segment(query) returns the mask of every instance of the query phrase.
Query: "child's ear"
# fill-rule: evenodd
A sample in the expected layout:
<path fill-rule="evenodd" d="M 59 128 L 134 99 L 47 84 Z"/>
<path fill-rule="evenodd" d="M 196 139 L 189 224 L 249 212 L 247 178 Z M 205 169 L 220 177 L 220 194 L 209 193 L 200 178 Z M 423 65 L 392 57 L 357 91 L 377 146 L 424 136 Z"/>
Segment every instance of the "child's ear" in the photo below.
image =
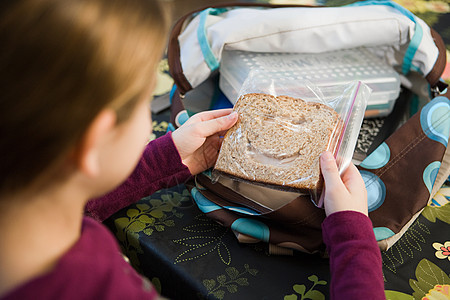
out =
<path fill-rule="evenodd" d="M 90 177 L 96 177 L 100 172 L 100 157 L 103 147 L 107 146 L 106 143 L 109 134 L 114 130 L 116 123 L 116 114 L 113 110 L 107 109 L 103 109 L 97 116 L 90 125 L 83 136 L 78 146 L 75 157 L 76 165 L 80 171 Z"/>

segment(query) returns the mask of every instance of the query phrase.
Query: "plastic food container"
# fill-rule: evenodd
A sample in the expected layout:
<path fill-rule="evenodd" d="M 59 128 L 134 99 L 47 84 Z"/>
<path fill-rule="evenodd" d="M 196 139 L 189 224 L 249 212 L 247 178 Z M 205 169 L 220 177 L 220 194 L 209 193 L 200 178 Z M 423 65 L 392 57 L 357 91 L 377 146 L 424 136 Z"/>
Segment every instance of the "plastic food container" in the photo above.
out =
<path fill-rule="evenodd" d="M 261 71 L 259 80 L 270 82 L 269 78 L 280 80 L 309 80 L 317 86 L 324 86 L 346 84 L 355 80 L 362 81 L 372 89 L 372 93 L 368 101 L 365 117 L 379 117 L 388 115 L 392 110 L 400 91 L 400 79 L 398 74 L 392 67 L 365 48 L 357 48 L 317 54 L 279 53 L 262 53 L 224 50 L 221 59 L 219 86 L 226 97 L 234 104 L 237 100 L 241 88 L 250 71 L 255 70 Z"/>

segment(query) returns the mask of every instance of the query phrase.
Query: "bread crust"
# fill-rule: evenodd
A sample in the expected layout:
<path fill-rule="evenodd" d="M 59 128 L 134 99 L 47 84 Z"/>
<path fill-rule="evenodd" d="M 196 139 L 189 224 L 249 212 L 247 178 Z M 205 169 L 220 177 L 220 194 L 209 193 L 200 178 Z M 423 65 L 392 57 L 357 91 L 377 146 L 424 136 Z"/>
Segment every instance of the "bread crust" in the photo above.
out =
<path fill-rule="evenodd" d="M 259 93 L 243 94 L 237 102 L 234 109 L 239 115 L 238 121 L 225 135 L 214 170 L 242 179 L 256 183 L 288 190 L 297 190 L 303 192 L 321 189 L 323 183 L 320 172 L 319 161 L 320 154 L 327 149 L 333 151 L 340 133 L 340 118 L 336 111 L 324 104 L 313 102 L 307 102 L 301 99 L 285 96 L 275 96 Z"/>

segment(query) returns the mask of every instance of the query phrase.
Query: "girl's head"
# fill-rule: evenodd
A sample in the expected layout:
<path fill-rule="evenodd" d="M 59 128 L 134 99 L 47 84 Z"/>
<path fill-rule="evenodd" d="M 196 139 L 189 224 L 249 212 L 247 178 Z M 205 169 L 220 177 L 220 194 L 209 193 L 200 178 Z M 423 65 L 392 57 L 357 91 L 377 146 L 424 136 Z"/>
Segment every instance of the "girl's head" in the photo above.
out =
<path fill-rule="evenodd" d="M 0 125 L 0 195 L 14 193 L 42 179 L 59 176 L 58 172 L 98 114 L 106 108 L 115 112 L 117 125 L 126 120 L 154 85 L 156 67 L 164 49 L 169 22 L 168 15 L 156 0 L 5 0 L 0 5 Z"/>

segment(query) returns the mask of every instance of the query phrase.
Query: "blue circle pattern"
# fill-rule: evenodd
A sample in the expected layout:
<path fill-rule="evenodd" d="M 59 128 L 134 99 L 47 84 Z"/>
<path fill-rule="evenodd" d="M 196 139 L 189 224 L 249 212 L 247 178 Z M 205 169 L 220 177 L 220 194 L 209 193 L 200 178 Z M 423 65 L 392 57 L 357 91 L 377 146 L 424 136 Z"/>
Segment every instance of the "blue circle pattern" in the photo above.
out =
<path fill-rule="evenodd" d="M 433 186 L 438 174 L 441 164 L 441 162 L 437 161 L 433 161 L 435 162 L 430 163 L 425 169 L 423 173 L 423 180 L 430 194 L 431 194 Z"/>
<path fill-rule="evenodd" d="M 267 225 L 259 221 L 251 219 L 243 218 L 239 218 L 232 223 L 231 228 L 232 229 L 240 233 L 245 234 L 265 242 L 269 242 L 270 231 Z"/>
<path fill-rule="evenodd" d="M 364 170 L 359 170 L 366 186 L 367 191 L 368 203 L 368 211 L 370 212 L 375 210 L 381 206 L 384 202 L 386 195 L 386 188 L 384 183 L 379 177 L 372 173 Z"/>
<path fill-rule="evenodd" d="M 218 210 L 223 209 L 220 206 L 214 203 L 208 199 L 202 194 L 199 191 L 195 186 L 191 191 L 191 194 L 200 210 L 205 213 L 207 213 Z M 243 207 L 225 206 L 223 208 L 236 212 L 243 214 L 250 215 L 259 215 L 261 214 L 251 209 Z"/>
<path fill-rule="evenodd" d="M 204 213 L 208 213 L 216 210 L 220 210 L 222 208 L 221 207 L 212 202 L 200 193 L 196 187 L 195 187 L 191 189 L 191 194 L 196 203 L 200 210 Z"/>
<path fill-rule="evenodd" d="M 270 234 L 268 226 L 261 222 L 256 220 L 244 218 L 239 218 L 232 223 L 231 228 L 232 229 L 240 233 L 248 235 L 268 243 Z M 200 210 L 204 213 L 208 213 L 214 211 L 222 209 L 222 208 L 209 200 L 204 196 L 200 193 L 196 187 L 191 190 L 191 194 Z M 242 213 L 250 214 L 254 215 L 258 213 L 248 209 L 239 208 L 239 210 L 235 207 L 226 207 L 228 209 Z"/>
<path fill-rule="evenodd" d="M 370 155 L 366 157 L 360 165 L 360 166 L 365 168 L 368 169 L 377 169 L 382 167 L 386 165 L 390 158 L 391 153 L 390 152 L 389 146 L 384 142 L 374 150 Z"/>
<path fill-rule="evenodd" d="M 178 127 L 182 125 L 189 119 L 189 115 L 187 111 L 185 110 L 183 110 L 178 113 L 175 118 L 175 122 Z"/>
<path fill-rule="evenodd" d="M 422 109 L 420 116 L 420 121 L 422 128 L 423 132 L 431 139 L 441 143 L 446 147 L 447 147 L 450 131 L 450 100 L 445 97 L 440 96 L 435 98 Z"/>
<path fill-rule="evenodd" d="M 373 230 L 377 241 L 384 240 L 396 234 L 390 229 L 386 227 L 374 227 Z"/>

